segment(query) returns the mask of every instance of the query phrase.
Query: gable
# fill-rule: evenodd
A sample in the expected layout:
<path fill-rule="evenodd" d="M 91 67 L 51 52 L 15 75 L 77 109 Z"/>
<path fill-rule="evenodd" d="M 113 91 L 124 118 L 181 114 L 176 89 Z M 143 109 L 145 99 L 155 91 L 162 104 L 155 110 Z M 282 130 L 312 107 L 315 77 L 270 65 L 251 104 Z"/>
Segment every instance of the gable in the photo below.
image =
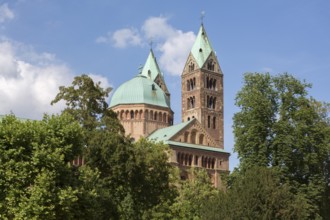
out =
<path fill-rule="evenodd" d="M 193 55 L 190 53 L 185 64 L 182 75 L 183 75 L 187 74 L 197 69 L 199 69 L 199 67 Z"/>
<path fill-rule="evenodd" d="M 181 142 L 185 143 L 201 145 L 206 146 L 214 147 L 218 147 L 218 145 L 215 141 L 209 134 L 202 126 L 198 120 L 194 119 L 193 120 L 174 135 L 170 138 L 169 137 L 169 141 Z"/>

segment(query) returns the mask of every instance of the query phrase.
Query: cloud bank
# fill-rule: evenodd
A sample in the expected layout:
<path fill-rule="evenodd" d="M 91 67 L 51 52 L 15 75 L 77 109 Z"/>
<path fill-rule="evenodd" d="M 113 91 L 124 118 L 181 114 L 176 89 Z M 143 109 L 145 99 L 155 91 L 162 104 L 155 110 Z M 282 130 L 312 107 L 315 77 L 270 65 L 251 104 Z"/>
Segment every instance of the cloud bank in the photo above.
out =
<path fill-rule="evenodd" d="M 141 46 L 145 45 L 145 42 L 156 42 L 155 50 L 160 52 L 159 64 L 162 70 L 172 75 L 181 75 L 182 70 L 188 55 L 196 37 L 192 31 L 185 32 L 175 28 L 168 23 L 168 18 L 161 16 L 157 17 L 150 17 L 145 21 L 139 31 L 133 28 L 128 29 L 126 28 L 118 30 L 112 33 L 108 32 L 105 36 L 98 37 L 96 40 L 97 43 L 109 43 L 118 48 L 126 48 L 130 46 Z"/>
<path fill-rule="evenodd" d="M 61 105 L 51 106 L 50 103 L 55 97 L 58 92 L 59 85 L 67 85 L 73 80 L 73 73 L 66 65 L 57 61 L 52 54 L 44 53 L 39 54 L 19 43 L 8 40 L 0 40 L 0 47 L 0 114 L 6 114 L 13 113 L 19 117 L 38 119 L 42 117 L 43 113 L 58 113 L 65 106 Z M 31 59 L 24 58 L 30 54 Z"/>

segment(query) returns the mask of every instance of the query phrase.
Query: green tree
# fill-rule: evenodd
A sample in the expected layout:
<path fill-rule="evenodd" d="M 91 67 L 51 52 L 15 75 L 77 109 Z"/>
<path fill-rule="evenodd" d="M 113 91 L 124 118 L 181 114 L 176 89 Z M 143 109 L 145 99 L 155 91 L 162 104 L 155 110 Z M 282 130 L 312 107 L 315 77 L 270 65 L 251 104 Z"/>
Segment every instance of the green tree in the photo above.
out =
<path fill-rule="evenodd" d="M 169 203 L 175 191 L 170 183 L 171 175 L 171 166 L 167 163 L 168 157 L 166 152 L 168 149 L 165 145 L 151 142 L 144 139 L 132 144 L 129 137 L 124 136 L 124 130 L 119 121 L 116 114 L 109 108 L 106 102 L 106 98 L 111 90 L 110 88 L 104 89 L 98 83 L 94 83 L 92 79 L 86 75 L 75 77 L 71 87 L 60 87 L 60 92 L 52 103 L 53 104 L 63 100 L 67 105 L 63 112 L 71 114 L 82 125 L 85 145 L 84 156 L 86 163 L 85 167 L 88 167 L 86 174 L 94 176 L 94 183 L 97 187 L 95 190 L 90 187 L 82 188 L 88 192 L 95 192 L 95 194 L 90 193 L 90 196 L 97 201 L 100 206 L 96 207 L 99 212 L 99 218 L 104 219 L 114 218 L 115 219 L 140 219 L 144 216 L 149 216 L 158 210 L 161 203 Z M 81 198 L 84 204 L 88 203 L 85 198 Z"/>
<path fill-rule="evenodd" d="M 69 163 L 81 152 L 82 146 L 82 131 L 79 124 L 74 122 L 73 118 L 65 114 L 61 116 L 44 116 L 43 120 L 39 121 L 22 121 L 12 116 L 7 116 L 1 120 L 0 125 L 0 219 L 74 219 L 75 208 L 78 199 L 75 181 L 75 175 L 76 169 Z"/>
<path fill-rule="evenodd" d="M 238 176 L 226 193 L 220 191 L 215 197 L 211 197 L 204 205 L 202 211 L 202 219 L 214 220 L 217 219 L 267 219 L 271 220 L 276 219 L 309 219 L 306 211 L 307 205 L 306 201 L 291 193 L 289 184 L 281 184 L 279 173 L 271 168 L 261 167 L 252 167 L 243 174 Z"/>
<path fill-rule="evenodd" d="M 330 182 L 329 175 L 330 143 L 329 139 L 330 133 L 330 126 L 328 114 L 329 110 L 328 106 L 308 97 L 307 89 L 311 87 L 308 83 L 302 82 L 287 74 L 272 76 L 269 74 L 245 74 L 243 87 L 236 97 L 236 103 L 241 110 L 234 115 L 234 120 L 235 150 L 238 154 L 240 161 L 240 169 L 243 173 L 255 165 L 259 166 L 272 167 L 279 170 L 282 178 L 282 182 L 290 184 L 292 192 L 306 199 L 310 218 L 317 218 L 322 214 L 326 219 L 326 215 L 327 206 L 330 202 L 326 192 L 329 192 Z"/>
<path fill-rule="evenodd" d="M 202 212 L 203 206 L 206 202 L 217 195 L 218 191 L 216 188 L 214 188 L 210 181 L 210 179 L 206 171 L 202 170 L 192 169 L 191 172 L 192 177 L 191 180 L 183 181 L 181 186 L 179 189 L 179 194 L 171 207 L 172 213 L 172 219 L 192 219 L 196 220 L 201 219 Z"/>

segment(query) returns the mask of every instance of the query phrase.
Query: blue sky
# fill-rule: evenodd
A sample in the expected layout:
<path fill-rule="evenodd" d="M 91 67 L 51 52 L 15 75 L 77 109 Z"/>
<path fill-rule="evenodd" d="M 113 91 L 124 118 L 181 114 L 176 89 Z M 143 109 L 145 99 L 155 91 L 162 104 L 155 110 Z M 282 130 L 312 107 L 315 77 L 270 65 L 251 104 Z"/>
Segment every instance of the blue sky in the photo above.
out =
<path fill-rule="evenodd" d="M 326 0 L 272 0 L 192 1 L 184 0 L 176 1 L 78 0 L 12 0 L 8 1 L 0 0 L 0 114 L 14 113 L 20 117 L 41 119 L 43 112 L 58 113 L 64 105 L 50 106 L 49 104 L 56 94 L 60 85 L 68 85 L 76 75 L 84 73 L 90 74 L 94 79 L 101 81 L 104 86 L 111 86 L 115 89 L 122 83 L 128 80 L 138 73 L 138 67 L 146 61 L 150 47 L 148 42 L 153 41 L 153 49 L 163 72 L 172 98 L 171 102 L 175 115 L 175 122 L 181 122 L 181 88 L 180 75 L 186 58 L 199 28 L 201 11 L 205 11 L 204 25 L 213 47 L 217 54 L 224 75 L 225 113 L 225 149 L 231 153 L 234 143 L 232 132 L 232 116 L 238 110 L 234 104 L 235 95 L 242 86 L 242 80 L 244 72 L 269 72 L 273 74 L 287 72 L 314 85 L 309 94 L 319 100 L 330 102 L 330 2 Z M 235 153 L 230 160 L 231 169 L 238 164 Z"/>

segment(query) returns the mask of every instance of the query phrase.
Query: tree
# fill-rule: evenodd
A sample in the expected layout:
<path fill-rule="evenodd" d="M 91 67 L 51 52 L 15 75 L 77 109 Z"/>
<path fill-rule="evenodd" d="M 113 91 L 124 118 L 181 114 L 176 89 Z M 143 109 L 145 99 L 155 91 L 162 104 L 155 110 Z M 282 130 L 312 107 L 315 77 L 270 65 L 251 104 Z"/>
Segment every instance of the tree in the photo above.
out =
<path fill-rule="evenodd" d="M 123 128 L 117 119 L 116 115 L 108 106 L 106 99 L 113 88 L 105 88 L 105 89 L 100 86 L 100 82 L 95 83 L 88 75 L 83 74 L 83 75 L 75 77 L 72 83 L 72 86 L 66 87 L 62 86 L 59 88 L 59 92 L 55 98 L 51 103 L 52 105 L 57 103 L 60 101 L 65 101 L 67 107 L 62 111 L 72 115 L 83 127 L 87 131 L 92 131 L 96 128 L 101 126 L 105 123 L 113 125 L 107 129 L 112 129 L 113 132 L 120 132 L 121 134 L 125 133 Z"/>
<path fill-rule="evenodd" d="M 170 201 L 175 193 L 173 187 L 170 183 L 172 170 L 171 166 L 167 163 L 168 157 L 167 153 L 168 148 L 164 144 L 150 142 L 144 139 L 134 143 L 131 142 L 129 137 L 124 136 L 124 130 L 118 119 L 116 114 L 109 108 L 106 99 L 111 88 L 103 89 L 99 83 L 94 83 L 92 79 L 86 75 L 75 77 L 71 87 L 60 87 L 60 91 L 52 103 L 53 104 L 62 100 L 66 102 L 67 106 L 62 113 L 69 113 L 79 122 L 83 129 L 84 151 L 85 165 L 87 172 L 85 174 L 91 175 L 97 188 L 93 189 L 89 187 L 81 189 L 97 193 L 89 195 L 94 199 L 101 205 L 95 208 L 98 210 L 99 218 L 104 219 L 114 218 L 115 219 L 140 219 L 144 216 L 150 216 L 158 208 L 160 204 Z M 89 204 L 85 198 L 81 197 L 82 204 Z"/>
<path fill-rule="evenodd" d="M 301 219 L 308 219 L 306 211 L 307 206 L 306 201 L 291 193 L 289 184 L 281 184 L 279 172 L 271 168 L 261 167 L 255 166 L 246 171 L 243 175 L 239 175 L 226 193 L 220 192 L 214 197 L 210 198 L 204 205 L 202 211 L 202 219 L 207 219 L 211 220 L 220 219 Z"/>
<path fill-rule="evenodd" d="M 212 186 L 209 176 L 205 170 L 201 170 L 193 169 L 190 174 L 194 177 L 189 180 L 182 182 L 181 188 L 179 190 L 179 194 L 176 199 L 175 203 L 171 206 L 172 214 L 172 219 L 192 219 L 196 220 L 201 219 L 202 212 L 203 205 L 210 199 L 216 196 L 218 192 L 217 189 Z"/>
<path fill-rule="evenodd" d="M 82 131 L 78 123 L 75 123 L 73 119 L 64 113 L 62 116 L 49 116 L 45 115 L 42 121 L 22 121 L 12 116 L 7 116 L 0 121 L 0 213 L 1 219 L 58 219 L 63 218 L 70 219 L 74 219 L 75 208 L 78 199 L 77 194 L 78 194 L 75 182 L 75 175 L 76 169 L 69 163 L 81 152 L 82 146 Z"/>
<path fill-rule="evenodd" d="M 237 94 L 236 103 L 241 110 L 234 115 L 234 120 L 235 150 L 238 154 L 240 161 L 240 169 L 243 173 L 254 165 L 277 168 L 281 174 L 283 183 L 288 183 L 291 187 L 292 192 L 304 198 L 308 201 L 309 218 L 317 218 L 322 212 L 323 218 L 326 213 L 322 210 L 327 210 L 326 204 L 330 203 L 326 196 L 326 192 L 329 192 L 330 182 L 329 176 L 330 150 L 330 126 L 328 114 L 329 109 L 327 104 L 323 104 L 311 98 L 307 97 L 308 93 L 307 90 L 311 85 L 296 79 L 293 76 L 286 74 L 275 76 L 268 74 L 246 74 L 244 78 L 244 85 L 240 92 Z"/>

